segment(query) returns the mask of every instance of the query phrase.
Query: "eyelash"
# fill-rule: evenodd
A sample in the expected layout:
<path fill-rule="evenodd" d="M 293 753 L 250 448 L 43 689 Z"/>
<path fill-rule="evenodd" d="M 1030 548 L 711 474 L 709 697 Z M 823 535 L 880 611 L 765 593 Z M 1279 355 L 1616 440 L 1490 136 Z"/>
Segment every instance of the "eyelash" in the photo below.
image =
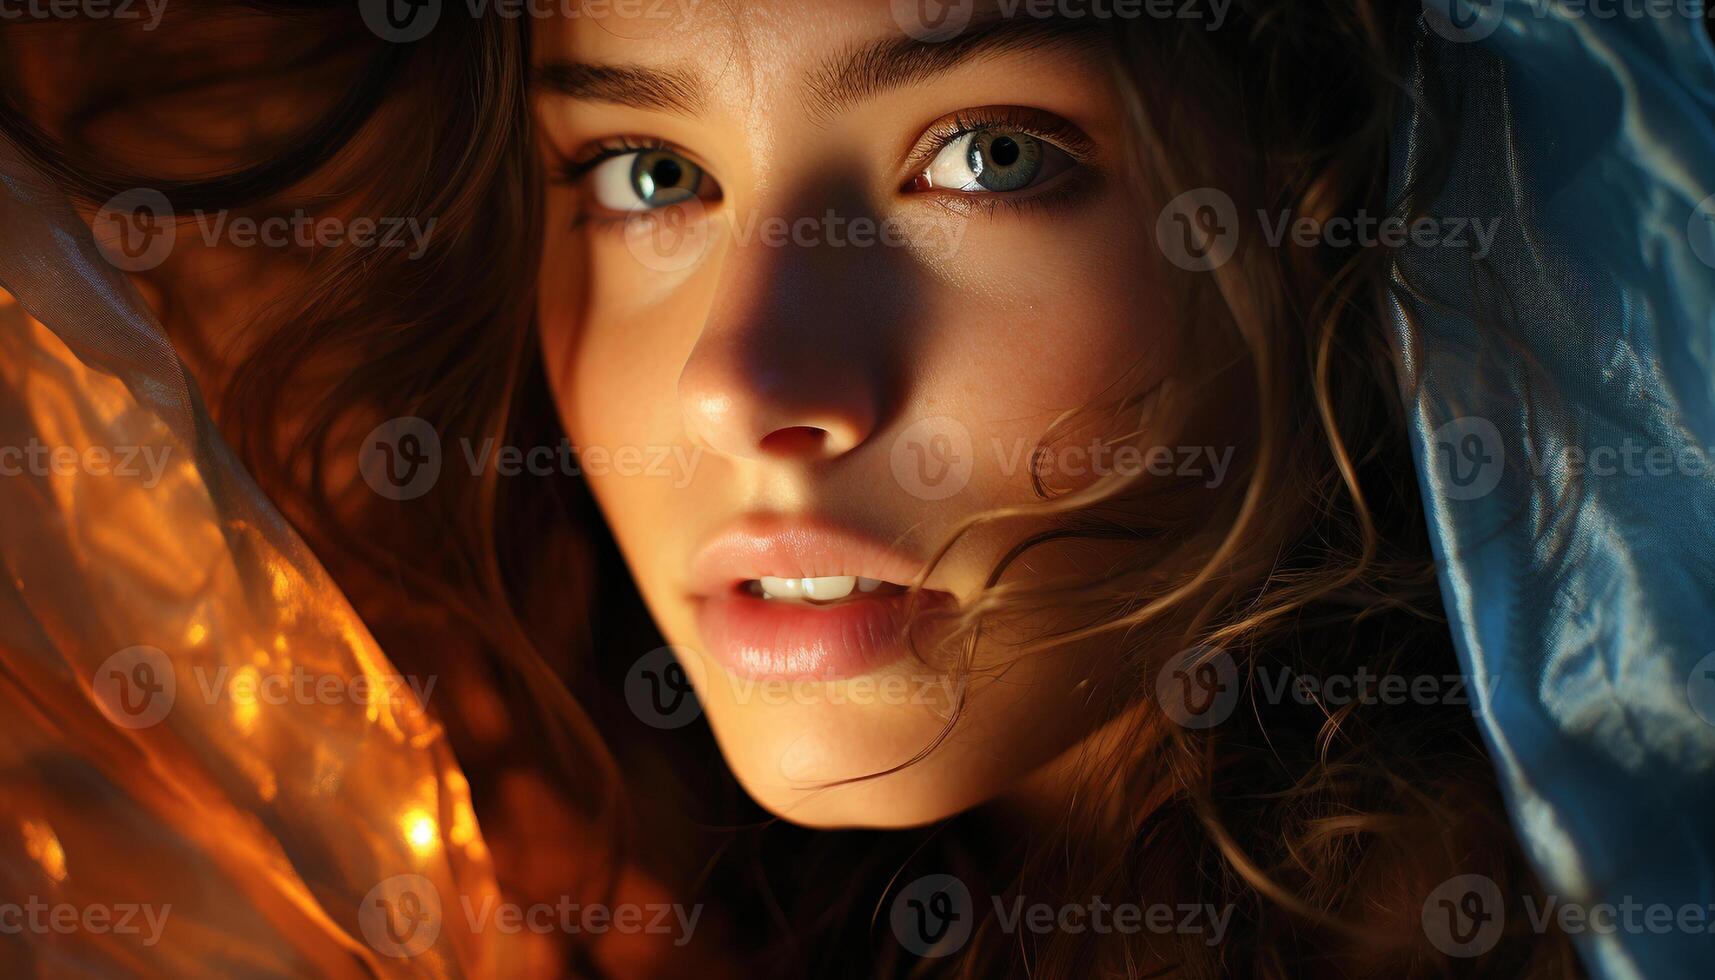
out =
<path fill-rule="evenodd" d="M 971 132 L 992 129 L 1015 130 L 1053 145 L 1072 159 L 1078 168 L 1057 181 L 1046 191 L 1027 190 L 1019 192 L 979 194 L 955 192 L 940 192 L 943 205 L 962 214 L 980 212 L 985 216 L 993 216 L 1002 206 L 1017 212 L 1049 209 L 1072 199 L 1101 174 L 1093 162 L 1096 152 L 1095 143 L 1073 124 L 1050 113 L 1021 107 L 999 107 L 962 110 L 934 124 L 920 137 L 908 155 L 907 186 L 947 147 Z"/>
<path fill-rule="evenodd" d="M 1046 192 L 973 194 L 949 192 L 942 197 L 944 205 L 963 214 L 979 212 L 992 217 L 1001 206 L 1020 212 L 1050 208 L 1071 198 L 1099 174 L 1091 161 L 1096 149 L 1093 142 L 1073 124 L 1047 113 L 1019 107 L 963 110 L 941 120 L 924 132 L 908 154 L 911 181 L 945 148 L 971 132 L 987 129 L 1012 129 L 1050 143 L 1071 157 L 1079 168 Z M 637 152 L 664 151 L 688 157 L 687 153 L 669 142 L 649 137 L 620 136 L 600 141 L 574 159 L 563 161 L 554 180 L 559 183 L 574 185 L 607 160 Z M 584 212 L 577 217 L 577 224 L 601 219 Z"/>
<path fill-rule="evenodd" d="M 598 167 L 610 159 L 640 152 L 666 151 L 696 162 L 692 156 L 676 145 L 653 137 L 620 136 L 602 140 L 592 145 L 575 158 L 562 161 L 552 179 L 556 183 L 574 187 Z M 615 229 L 623 227 L 630 216 L 605 214 L 580 205 L 572 220 L 572 231 L 586 228 Z"/>
<path fill-rule="evenodd" d="M 1095 149 L 1092 141 L 1071 123 L 1046 113 L 1017 107 L 963 110 L 935 124 L 921 136 L 910 154 L 910 169 L 914 171 L 929 164 L 940 151 L 970 132 L 988 129 L 1012 129 L 1053 144 L 1082 165 L 1089 166 Z"/>
<path fill-rule="evenodd" d="M 563 183 L 576 183 L 601 164 L 612 158 L 638 152 L 665 151 L 685 156 L 684 151 L 665 141 L 644 137 L 622 136 L 601 141 L 595 144 L 577 158 L 565 161 L 560 165 L 557 180 Z"/>

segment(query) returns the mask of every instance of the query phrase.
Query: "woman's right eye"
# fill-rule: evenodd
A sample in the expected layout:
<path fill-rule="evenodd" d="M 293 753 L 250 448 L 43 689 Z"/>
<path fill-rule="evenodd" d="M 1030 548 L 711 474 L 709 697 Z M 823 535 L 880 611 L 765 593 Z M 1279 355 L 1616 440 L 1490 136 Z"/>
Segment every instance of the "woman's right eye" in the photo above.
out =
<path fill-rule="evenodd" d="M 1054 144 L 1021 130 L 985 127 L 967 131 L 948 143 L 929 164 L 921 178 L 925 187 L 977 194 L 1019 192 L 1048 181 L 1076 165 L 1076 161 Z"/>
<path fill-rule="evenodd" d="M 629 214 L 659 209 L 695 199 L 709 200 L 718 198 L 718 186 L 702 168 L 682 155 L 667 149 L 642 149 L 613 154 L 590 167 L 585 175 L 593 200 L 604 211 Z"/>

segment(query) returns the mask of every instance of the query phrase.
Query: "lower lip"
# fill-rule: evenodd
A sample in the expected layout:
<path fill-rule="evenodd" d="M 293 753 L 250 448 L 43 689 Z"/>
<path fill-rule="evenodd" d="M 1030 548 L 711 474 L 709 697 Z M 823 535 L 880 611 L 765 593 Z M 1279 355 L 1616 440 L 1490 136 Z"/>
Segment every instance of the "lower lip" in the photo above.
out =
<path fill-rule="evenodd" d="M 905 658 L 911 651 L 906 628 L 950 607 L 952 598 L 943 593 L 868 595 L 825 606 L 767 600 L 736 590 L 704 599 L 699 608 L 699 629 L 710 655 L 735 674 L 758 679 L 831 680 L 859 676 Z"/>

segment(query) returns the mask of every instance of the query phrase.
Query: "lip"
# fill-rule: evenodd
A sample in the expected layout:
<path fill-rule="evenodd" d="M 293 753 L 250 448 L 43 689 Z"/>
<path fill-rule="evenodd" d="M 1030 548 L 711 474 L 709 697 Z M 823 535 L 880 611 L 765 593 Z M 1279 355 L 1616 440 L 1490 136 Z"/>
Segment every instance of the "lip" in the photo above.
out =
<path fill-rule="evenodd" d="M 924 570 L 924 563 L 870 538 L 821 521 L 750 515 L 714 537 L 693 557 L 689 584 L 697 600 L 697 621 L 708 654 L 734 673 L 753 678 L 831 680 L 862 675 L 904 658 L 911 652 L 906 631 L 918 619 L 955 606 L 951 594 L 921 589 L 914 594 L 872 594 L 825 606 L 769 601 L 743 592 L 743 582 L 765 576 L 790 578 L 854 575 L 910 586 Z"/>

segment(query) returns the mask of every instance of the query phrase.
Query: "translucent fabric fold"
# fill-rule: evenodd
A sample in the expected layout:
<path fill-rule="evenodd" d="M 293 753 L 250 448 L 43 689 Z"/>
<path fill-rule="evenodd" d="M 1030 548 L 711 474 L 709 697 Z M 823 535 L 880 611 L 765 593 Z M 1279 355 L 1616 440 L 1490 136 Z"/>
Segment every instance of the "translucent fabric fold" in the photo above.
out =
<path fill-rule="evenodd" d="M 506 938 L 468 928 L 459 912 L 499 895 L 463 775 L 418 697 L 428 679 L 399 676 L 315 559 L 241 468 L 213 426 L 185 366 L 134 288 L 93 243 L 88 223 L 10 148 L 0 143 L 0 566 L 0 898 L 14 907 L 0 940 L 0 973 L 9 976 L 503 976 L 512 962 Z"/>
<path fill-rule="evenodd" d="M 1429 6 L 1415 90 L 1423 105 L 1451 103 L 1445 128 L 1414 108 L 1397 137 L 1395 191 L 1434 186 L 1430 215 L 1448 229 L 1457 221 L 1498 221 L 1490 241 L 1415 243 L 1400 255 L 1399 339 L 1409 367 L 1403 380 L 1447 612 L 1514 822 L 1552 900 L 1598 916 L 1572 932 L 1591 971 L 1605 978 L 1708 976 L 1715 939 L 1715 681 L 1715 229 L 1715 63 L 1700 3 L 1608 4 L 1434 0 Z M 1545 910 L 1511 894 L 1498 911 L 1509 928 L 1541 928 L 1528 920 Z M 1667 909 L 1653 919 L 1627 905 Z"/>

